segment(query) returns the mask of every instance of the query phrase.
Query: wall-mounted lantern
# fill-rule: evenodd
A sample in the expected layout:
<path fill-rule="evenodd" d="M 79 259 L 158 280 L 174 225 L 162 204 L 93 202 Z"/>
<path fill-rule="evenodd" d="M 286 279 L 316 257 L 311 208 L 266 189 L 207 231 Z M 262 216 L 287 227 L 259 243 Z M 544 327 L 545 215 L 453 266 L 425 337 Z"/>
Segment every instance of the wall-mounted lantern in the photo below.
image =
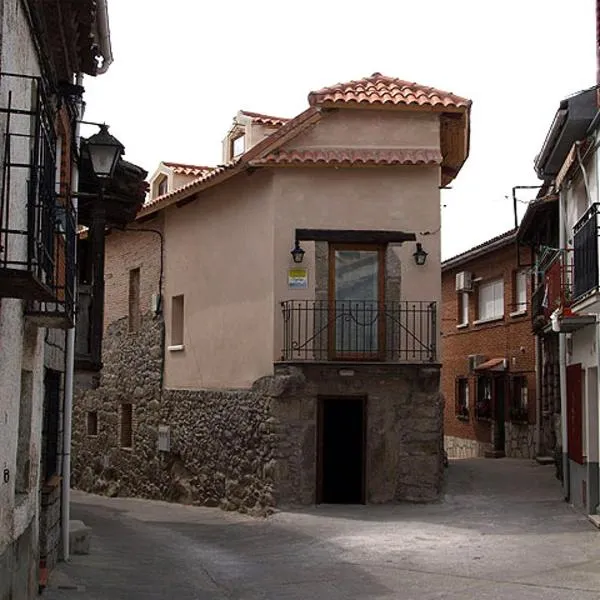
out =
<path fill-rule="evenodd" d="M 294 248 L 291 250 L 291 254 L 294 262 L 298 264 L 303 262 L 304 255 L 305 253 L 304 249 L 301 248 L 298 239 L 297 241 L 296 239 Z"/>
<path fill-rule="evenodd" d="M 415 258 L 415 263 L 419 266 L 423 266 L 426 261 L 428 253 L 424 250 L 421 243 L 417 242 L 416 245 L 416 250 L 413 254 L 414 260 Z"/>

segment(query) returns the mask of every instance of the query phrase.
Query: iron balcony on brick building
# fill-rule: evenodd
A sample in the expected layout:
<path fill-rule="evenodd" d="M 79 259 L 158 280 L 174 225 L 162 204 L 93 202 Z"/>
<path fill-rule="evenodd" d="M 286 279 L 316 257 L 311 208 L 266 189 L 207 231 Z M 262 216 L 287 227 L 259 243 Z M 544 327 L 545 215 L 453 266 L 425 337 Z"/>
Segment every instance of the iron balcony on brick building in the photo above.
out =
<path fill-rule="evenodd" d="M 328 301 L 308 300 L 288 300 L 281 303 L 283 323 L 283 344 L 281 360 L 289 362 L 302 361 L 360 361 L 421 363 L 437 361 L 437 341 L 436 303 L 427 301 L 400 301 L 383 303 L 361 300 Z"/>
<path fill-rule="evenodd" d="M 27 317 L 43 326 L 66 328 L 72 325 L 74 302 L 75 256 L 75 214 L 70 198 L 60 192 L 61 181 L 57 181 L 61 163 L 60 149 L 55 128 L 59 103 L 58 95 L 49 93 L 41 78 L 24 75 L 0 73 L 5 92 L 0 100 L 0 113 L 3 131 L 2 164 L 0 191 L 0 297 L 25 299 Z"/>

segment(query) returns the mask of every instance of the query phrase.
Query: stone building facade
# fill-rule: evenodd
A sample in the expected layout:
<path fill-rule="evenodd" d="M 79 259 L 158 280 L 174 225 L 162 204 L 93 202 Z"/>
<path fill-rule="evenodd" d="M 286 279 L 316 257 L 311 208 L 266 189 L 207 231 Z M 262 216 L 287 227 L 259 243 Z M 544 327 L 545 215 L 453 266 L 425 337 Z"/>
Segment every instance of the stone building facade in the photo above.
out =
<path fill-rule="evenodd" d="M 115 495 L 144 495 L 267 515 L 275 507 L 325 502 L 362 503 L 436 500 L 442 489 L 443 467 L 438 321 L 440 304 L 439 187 L 453 179 L 467 157 L 470 102 L 458 96 L 378 74 L 346 84 L 346 95 L 338 95 L 336 86 L 309 94 L 310 108 L 291 120 L 252 113 L 238 113 L 223 145 L 228 163 L 215 169 L 163 162 L 149 183 L 152 191 L 134 226 L 107 235 L 105 331 L 101 372 L 95 380 L 82 381 L 76 400 L 72 479 L 78 488 Z M 368 110 L 358 110 L 363 88 L 382 99 Z M 181 187 L 171 187 L 178 172 L 199 174 Z M 411 98 L 420 98 L 416 111 Z"/>
<path fill-rule="evenodd" d="M 536 436 L 542 436 L 536 429 L 538 410 L 535 359 L 535 339 L 532 332 L 531 313 L 531 267 L 527 266 L 529 255 L 523 248 L 520 265 L 517 260 L 516 234 L 513 230 L 444 262 L 442 268 L 442 362 L 442 387 L 445 400 L 444 445 L 450 457 L 462 458 L 495 453 L 513 457 L 532 458 L 536 455 Z M 457 291 L 457 279 L 465 277 L 472 283 L 464 287 L 469 291 Z M 492 290 L 496 298 L 482 298 L 485 290 Z M 493 312 L 483 315 L 486 300 Z"/>

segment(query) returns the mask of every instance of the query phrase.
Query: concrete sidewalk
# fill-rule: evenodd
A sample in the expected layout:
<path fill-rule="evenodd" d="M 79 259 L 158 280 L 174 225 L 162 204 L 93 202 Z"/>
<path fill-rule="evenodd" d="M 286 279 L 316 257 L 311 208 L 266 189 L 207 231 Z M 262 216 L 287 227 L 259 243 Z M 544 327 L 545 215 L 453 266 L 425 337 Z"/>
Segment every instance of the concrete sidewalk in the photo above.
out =
<path fill-rule="evenodd" d="M 600 598 L 600 534 L 588 521 L 563 502 L 553 469 L 527 460 L 451 460 L 446 501 L 431 505 L 361 506 L 321 506 L 313 509 L 277 513 L 266 521 L 216 510 L 135 499 L 106 498 L 74 492 L 73 516 L 92 526 L 94 534 L 90 556 L 76 556 L 56 571 L 44 596 L 50 600 L 84 598 L 94 600 L 190 599 L 299 600 L 417 599 L 489 600 L 513 597 L 522 600 L 588 600 Z"/>

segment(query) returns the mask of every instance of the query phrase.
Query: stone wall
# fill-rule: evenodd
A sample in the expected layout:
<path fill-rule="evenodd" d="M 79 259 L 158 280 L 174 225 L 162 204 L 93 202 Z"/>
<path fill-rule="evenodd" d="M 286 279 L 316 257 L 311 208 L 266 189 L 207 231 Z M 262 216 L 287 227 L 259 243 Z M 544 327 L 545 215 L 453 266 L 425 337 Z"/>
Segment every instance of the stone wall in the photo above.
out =
<path fill-rule="evenodd" d="M 535 426 L 525 423 L 505 422 L 505 453 L 507 457 L 518 458 L 535 458 L 535 441 L 534 434 Z"/>
<path fill-rule="evenodd" d="M 75 487 L 96 493 L 164 499 L 267 515 L 274 506 L 305 505 L 316 502 L 317 428 L 317 406 L 320 397 L 367 397 L 367 502 L 379 503 L 403 500 L 428 501 L 439 498 L 443 476 L 442 453 L 442 403 L 439 391 L 439 365 L 351 364 L 340 374 L 340 364 L 315 363 L 295 366 L 278 366 L 275 375 L 259 379 L 250 390 L 165 390 L 161 393 L 162 320 L 146 313 L 138 331 L 129 333 L 126 318 L 109 325 L 104 346 L 104 367 L 97 388 L 81 390 L 76 394 L 72 458 L 72 480 Z M 120 404 L 133 403 L 133 446 L 120 447 Z M 170 451 L 158 452 L 158 425 L 170 428 Z M 88 431 L 88 415 L 91 411 L 96 415 L 98 431 Z"/>
<path fill-rule="evenodd" d="M 17 539 L 6 546 L 0 554 L 0 600 L 29 600 L 37 595 L 38 588 L 37 583 L 38 539 L 35 518 Z"/>
<path fill-rule="evenodd" d="M 439 497 L 443 480 L 442 435 L 443 403 L 439 391 L 439 367 L 434 365 L 360 364 L 305 363 L 294 367 L 278 366 L 275 381 L 282 387 L 272 408 L 275 419 L 275 427 L 280 441 L 274 463 L 276 487 L 276 499 L 279 506 L 314 503 L 316 495 L 317 435 L 317 404 L 320 397 L 366 397 L 367 407 L 366 487 L 368 503 L 381 503 L 397 501 L 432 501 Z"/>
<path fill-rule="evenodd" d="M 466 458 L 483 457 L 486 451 L 492 450 L 492 444 L 479 441 L 468 438 L 462 438 L 454 436 L 444 436 L 444 446 L 449 458 Z"/>
<path fill-rule="evenodd" d="M 268 512 L 273 503 L 269 463 L 272 457 L 273 438 L 270 429 L 270 398 L 259 390 L 210 391 L 206 390 L 163 390 L 162 395 L 162 368 L 163 326 L 162 319 L 146 312 L 138 331 L 129 332 L 127 318 L 117 320 L 109 326 L 104 341 L 103 357 L 104 367 L 96 389 L 82 389 L 77 392 L 74 410 L 72 477 L 74 487 L 88 491 L 116 496 L 137 496 L 214 506 L 258 513 Z M 123 402 L 133 404 L 133 443 L 131 448 L 122 448 L 120 434 L 120 406 Z M 170 426 L 170 452 L 158 452 L 158 425 Z M 90 412 L 97 414 L 97 435 L 88 434 L 87 419 Z"/>

